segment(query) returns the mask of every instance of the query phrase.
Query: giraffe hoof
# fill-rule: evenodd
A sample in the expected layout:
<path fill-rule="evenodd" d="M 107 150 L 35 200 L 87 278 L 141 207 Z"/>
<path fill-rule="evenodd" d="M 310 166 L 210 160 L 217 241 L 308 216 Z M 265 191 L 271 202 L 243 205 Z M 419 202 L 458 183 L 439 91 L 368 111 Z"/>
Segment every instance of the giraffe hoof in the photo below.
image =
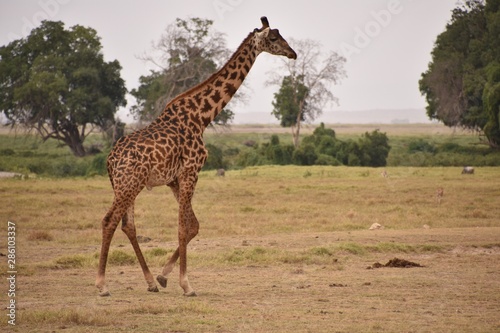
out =
<path fill-rule="evenodd" d="M 101 297 L 107 297 L 111 296 L 111 293 L 107 290 L 100 292 L 99 295 Z"/>
<path fill-rule="evenodd" d="M 196 297 L 197 295 L 195 291 L 192 291 L 188 293 L 184 293 L 184 296 L 189 297 Z"/>
<path fill-rule="evenodd" d="M 152 287 L 148 287 L 148 291 L 151 292 L 159 292 L 159 290 L 157 286 L 156 285 Z"/>
<path fill-rule="evenodd" d="M 161 275 L 158 275 L 157 278 L 158 283 L 162 286 L 160 287 L 166 288 L 167 284 L 167 278 Z"/>

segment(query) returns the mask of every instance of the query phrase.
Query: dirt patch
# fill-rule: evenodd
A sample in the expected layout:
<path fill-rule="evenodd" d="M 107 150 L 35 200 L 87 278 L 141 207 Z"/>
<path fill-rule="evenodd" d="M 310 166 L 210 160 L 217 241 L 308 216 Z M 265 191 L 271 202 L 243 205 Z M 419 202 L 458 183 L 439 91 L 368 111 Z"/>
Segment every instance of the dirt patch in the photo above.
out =
<path fill-rule="evenodd" d="M 367 267 L 367 269 L 371 269 L 387 267 L 405 268 L 420 267 L 426 267 L 417 263 L 409 261 L 404 259 L 395 258 L 390 260 L 384 265 L 378 262 L 377 262 L 372 265 Z"/>

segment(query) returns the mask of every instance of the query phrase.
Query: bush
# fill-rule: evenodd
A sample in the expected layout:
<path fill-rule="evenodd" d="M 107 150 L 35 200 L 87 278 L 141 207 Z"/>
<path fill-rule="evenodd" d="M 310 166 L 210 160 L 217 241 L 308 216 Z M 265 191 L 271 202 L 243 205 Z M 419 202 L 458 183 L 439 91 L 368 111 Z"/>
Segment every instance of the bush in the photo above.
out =
<path fill-rule="evenodd" d="M 363 166 L 368 166 L 377 167 L 386 166 L 387 162 L 386 162 L 389 152 L 391 148 L 388 143 L 388 138 L 385 133 L 381 133 L 377 130 L 370 133 L 366 132 L 360 140 L 361 151 L 363 152 L 364 161 L 362 163 Z"/>
<path fill-rule="evenodd" d="M 78 161 L 58 161 L 52 164 L 52 169 L 47 174 L 58 177 L 69 177 L 86 176 L 88 167 L 88 161 L 79 159 Z"/>
<path fill-rule="evenodd" d="M 324 165 L 337 166 L 342 165 L 342 163 L 332 156 L 324 154 L 319 154 L 318 157 L 315 162 L 315 165 Z"/>
<path fill-rule="evenodd" d="M 293 152 L 293 154 L 292 159 L 294 164 L 301 165 L 314 165 L 314 164 L 318 157 L 315 151 L 315 146 L 311 143 L 307 143 L 309 144 L 302 145 L 297 149 Z"/>
<path fill-rule="evenodd" d="M 268 164 L 264 157 L 259 154 L 259 151 L 258 146 L 253 149 L 247 150 L 240 154 L 236 162 L 238 166 L 243 167 L 253 166 L 260 165 Z"/>
<path fill-rule="evenodd" d="M 222 149 L 212 144 L 207 144 L 206 147 L 208 151 L 208 157 L 202 170 L 206 170 L 223 169 L 227 168 L 227 164 L 225 160 L 224 159 L 224 155 Z"/>
<path fill-rule="evenodd" d="M 370 166 L 377 167 L 386 165 L 389 152 L 391 148 L 388 143 L 388 138 L 385 133 L 381 133 L 377 130 L 363 134 L 361 138 L 356 141 L 352 140 L 345 142 L 336 139 L 334 130 L 326 129 L 322 123 L 311 135 L 303 139 L 301 146 L 293 153 L 293 163 L 301 165 L 310 165 L 314 164 L 329 165 L 338 165 L 345 164 L 351 166 Z"/>
<path fill-rule="evenodd" d="M 96 155 L 92 160 L 89 167 L 86 172 L 87 177 L 88 176 L 101 175 L 106 175 L 107 173 L 107 154 L 105 154 L 101 153 L 101 154 Z"/>
<path fill-rule="evenodd" d="M 435 153 L 436 149 L 434 145 L 422 139 L 411 140 L 408 146 L 408 152 L 411 153 L 423 152 L 428 153 Z"/>
<path fill-rule="evenodd" d="M 262 145 L 263 152 L 262 152 L 265 156 L 267 160 L 270 164 L 285 165 L 291 164 L 294 149 L 293 145 L 281 145 L 278 135 L 272 135 L 270 143 Z"/>
<path fill-rule="evenodd" d="M 48 162 L 40 159 L 41 160 L 35 160 L 28 164 L 27 167 L 29 171 L 29 172 L 37 174 L 46 174 L 50 168 L 50 166 Z"/>
<path fill-rule="evenodd" d="M 450 142 L 448 142 L 443 144 L 439 147 L 439 151 L 442 152 L 459 152 L 461 151 L 461 147 L 459 144 Z"/>
<path fill-rule="evenodd" d="M 0 152 L 0 156 L 10 156 L 15 155 L 15 151 L 12 149 L 9 148 L 5 149 L 1 149 Z"/>

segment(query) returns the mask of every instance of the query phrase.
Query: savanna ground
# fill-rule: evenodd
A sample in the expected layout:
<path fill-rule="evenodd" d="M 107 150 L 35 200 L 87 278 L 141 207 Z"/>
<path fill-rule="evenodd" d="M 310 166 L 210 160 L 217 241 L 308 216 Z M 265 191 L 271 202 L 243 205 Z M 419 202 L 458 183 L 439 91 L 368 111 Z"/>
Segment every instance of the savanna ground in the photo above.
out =
<path fill-rule="evenodd" d="M 214 171 L 202 172 L 193 204 L 201 225 L 200 232 L 188 247 L 188 269 L 190 281 L 199 297 L 185 298 L 178 284 L 178 269 L 173 272 L 167 287 L 158 293 L 149 293 L 127 237 L 118 229 L 112 244 L 107 276 L 111 297 L 100 298 L 94 284 L 101 238 L 99 223 L 112 202 L 112 192 L 107 177 L 67 179 L 0 179 L 2 233 L 7 234 L 7 221 L 16 222 L 17 277 L 16 286 L 16 326 L 8 326 L 5 306 L 0 331 L 13 332 L 366 332 L 499 332 L 500 325 L 500 167 L 477 167 L 475 175 L 461 175 L 461 167 L 387 167 L 388 179 L 381 176 L 382 169 L 347 167 L 262 166 L 226 172 L 226 177 L 216 177 Z M 136 223 L 138 232 L 145 240 L 141 246 L 154 276 L 176 248 L 177 210 L 174 198 L 166 187 L 140 193 L 136 203 Z M 384 264 L 395 257 L 418 263 L 425 267 L 367 269 L 377 262 Z M 3 305 L 8 303 L 5 267 L 0 285 Z M 436 198 L 437 187 L 445 189 L 440 204 Z M 384 226 L 383 230 L 367 230 L 375 222 Z M 0 253 L 7 254 L 7 246 L 2 236 Z"/>

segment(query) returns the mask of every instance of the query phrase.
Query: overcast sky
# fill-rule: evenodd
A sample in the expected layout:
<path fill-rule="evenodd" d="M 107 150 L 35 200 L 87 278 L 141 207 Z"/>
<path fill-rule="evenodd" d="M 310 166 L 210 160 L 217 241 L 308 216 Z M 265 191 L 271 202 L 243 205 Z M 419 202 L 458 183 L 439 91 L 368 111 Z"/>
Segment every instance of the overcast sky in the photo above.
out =
<path fill-rule="evenodd" d="M 0 45 L 4 45 L 14 39 L 25 36 L 44 19 L 63 21 L 67 28 L 76 24 L 94 28 L 101 38 L 106 61 L 117 59 L 123 67 L 122 74 L 129 90 L 137 87 L 139 77 L 148 73 L 149 66 L 136 57 L 150 49 L 151 42 L 158 40 L 164 29 L 177 18 L 201 17 L 213 20 L 215 29 L 225 34 L 228 48 L 233 52 L 250 31 L 261 26 L 260 17 L 266 15 L 272 28 L 278 28 L 284 38 L 309 39 L 320 41 L 325 51 L 332 50 L 344 55 L 348 58 L 345 68 L 348 77 L 332 89 L 333 93 L 339 100 L 339 105 L 331 105 L 327 109 L 349 111 L 375 109 L 424 109 L 425 101 L 418 89 L 418 80 L 430 61 L 430 53 L 437 35 L 443 31 L 451 15 L 451 10 L 457 6 L 457 0 L 261 0 L 143 0 L 137 1 L 114 0 L 0 0 Z M 279 63 L 271 55 L 261 54 L 247 78 L 251 94 L 249 104 L 232 110 L 238 113 L 271 112 L 273 94 L 279 87 L 263 87 L 267 72 Z M 127 108 L 120 110 L 120 118 L 125 119 L 128 108 L 135 102 L 130 96 Z"/>

